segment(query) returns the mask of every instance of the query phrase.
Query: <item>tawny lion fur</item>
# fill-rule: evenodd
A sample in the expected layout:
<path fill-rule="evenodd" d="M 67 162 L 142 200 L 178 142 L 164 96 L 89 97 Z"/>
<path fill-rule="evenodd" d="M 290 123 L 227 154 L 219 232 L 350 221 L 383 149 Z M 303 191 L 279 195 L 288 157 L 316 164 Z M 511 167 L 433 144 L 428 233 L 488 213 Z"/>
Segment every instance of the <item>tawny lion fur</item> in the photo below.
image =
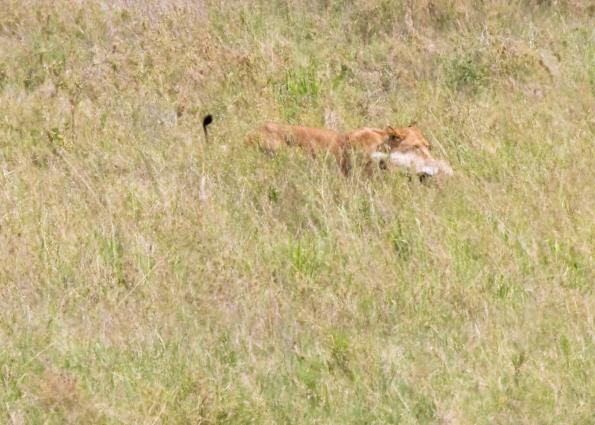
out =
<path fill-rule="evenodd" d="M 321 153 L 333 155 L 342 171 L 347 174 L 351 167 L 354 154 L 363 154 L 366 159 L 366 165 L 376 162 L 383 168 L 394 166 L 411 170 L 421 176 L 429 176 L 441 173 L 448 175 L 453 175 L 452 169 L 445 161 L 435 160 L 430 151 L 430 145 L 418 128 L 414 126 L 395 128 L 388 125 L 386 129 L 370 128 L 363 128 L 344 133 L 326 129 L 275 123 L 267 123 L 247 135 L 246 140 L 247 144 L 258 147 L 268 153 L 273 153 L 286 146 L 297 147 L 315 156 Z M 213 119 L 203 122 L 206 137 L 206 127 Z"/>

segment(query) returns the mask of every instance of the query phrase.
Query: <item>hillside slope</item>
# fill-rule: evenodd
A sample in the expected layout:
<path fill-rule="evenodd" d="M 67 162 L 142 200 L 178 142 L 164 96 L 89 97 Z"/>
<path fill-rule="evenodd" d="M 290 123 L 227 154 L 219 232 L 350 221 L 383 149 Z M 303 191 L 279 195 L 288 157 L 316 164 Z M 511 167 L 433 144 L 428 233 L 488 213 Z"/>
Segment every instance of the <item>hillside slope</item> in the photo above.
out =
<path fill-rule="evenodd" d="M 0 422 L 16 424 L 243 424 L 593 424 L 595 389 L 594 303 L 595 177 L 595 8 L 583 1 L 403 1 L 381 0 L 89 1 L 2 0 L 0 20 Z M 436 156 L 450 161 L 455 177 L 420 185 L 397 173 L 342 176 L 333 162 L 286 151 L 272 159 L 241 146 L 245 133 L 267 119 L 344 130 L 365 126 L 405 125 L 415 120 L 433 144 Z M 200 122 L 205 113 L 213 113 L 212 144 L 205 147 Z"/>

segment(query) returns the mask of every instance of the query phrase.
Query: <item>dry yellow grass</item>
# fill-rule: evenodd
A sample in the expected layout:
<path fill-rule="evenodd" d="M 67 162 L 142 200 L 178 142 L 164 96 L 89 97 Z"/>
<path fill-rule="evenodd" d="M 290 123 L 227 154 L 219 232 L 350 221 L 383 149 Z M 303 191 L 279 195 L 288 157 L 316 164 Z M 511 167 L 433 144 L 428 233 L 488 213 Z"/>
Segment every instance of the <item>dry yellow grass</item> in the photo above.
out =
<path fill-rule="evenodd" d="M 13 424 L 304 423 L 331 424 L 594 424 L 595 362 L 593 302 L 595 53 L 592 6 L 585 2 L 364 1 L 70 1 L 4 0 L 0 8 L 0 422 Z M 332 162 L 287 151 L 272 160 L 240 146 L 245 132 L 268 120 L 348 130 L 363 126 L 403 125 L 415 120 L 457 174 L 450 180 L 421 185 L 395 173 L 343 177 Z M 205 149 L 200 121 L 205 113 L 214 113 L 211 148 Z"/>

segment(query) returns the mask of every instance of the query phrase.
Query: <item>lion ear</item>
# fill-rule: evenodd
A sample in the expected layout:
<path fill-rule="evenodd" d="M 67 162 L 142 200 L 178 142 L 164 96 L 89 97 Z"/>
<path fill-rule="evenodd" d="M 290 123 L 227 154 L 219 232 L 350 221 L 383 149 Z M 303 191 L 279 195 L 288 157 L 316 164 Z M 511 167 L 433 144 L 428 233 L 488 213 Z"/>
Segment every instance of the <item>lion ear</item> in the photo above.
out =
<path fill-rule="evenodd" d="M 391 128 L 392 130 L 393 131 L 389 131 L 388 140 L 387 140 L 389 148 L 393 149 L 399 146 L 402 141 L 402 139 L 395 130 Z"/>
<path fill-rule="evenodd" d="M 396 131 L 392 126 L 388 125 L 386 126 L 387 130 L 388 131 L 392 133 L 396 133 Z"/>
<path fill-rule="evenodd" d="M 408 127 L 413 127 L 417 125 L 417 120 L 413 120 L 409 123 Z"/>

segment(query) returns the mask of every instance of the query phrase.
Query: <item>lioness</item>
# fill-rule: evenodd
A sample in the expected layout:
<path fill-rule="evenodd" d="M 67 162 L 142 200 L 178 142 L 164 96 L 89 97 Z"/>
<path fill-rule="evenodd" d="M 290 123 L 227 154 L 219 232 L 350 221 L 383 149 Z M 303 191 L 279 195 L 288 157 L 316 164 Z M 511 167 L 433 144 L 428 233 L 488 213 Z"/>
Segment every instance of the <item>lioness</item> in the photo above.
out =
<path fill-rule="evenodd" d="M 345 133 L 341 133 L 331 130 L 284 124 L 268 123 L 247 135 L 246 140 L 247 144 L 259 147 L 268 153 L 272 153 L 285 146 L 296 146 L 314 155 L 320 152 L 329 153 L 334 156 L 342 171 L 347 174 L 351 168 L 352 158 L 355 153 L 363 153 L 368 161 L 377 162 L 381 168 L 386 168 L 390 165 L 414 171 L 421 178 L 442 173 L 449 176 L 453 174 L 452 168 L 444 161 L 434 159 L 430 151 L 430 145 L 418 128 L 414 126 L 395 128 L 388 125 L 386 129 L 368 128 L 362 128 Z M 203 121 L 203 128 L 207 137 L 207 126 L 212 122 L 212 118 L 209 114 Z"/>
<path fill-rule="evenodd" d="M 271 153 L 279 149 L 284 146 L 296 146 L 309 152 L 310 154 L 315 155 L 319 152 L 324 152 L 333 155 L 344 173 L 349 172 L 349 165 L 345 149 L 345 136 L 335 131 L 324 129 L 273 123 L 267 123 L 246 137 L 246 143 L 258 146 L 266 152 Z"/>

